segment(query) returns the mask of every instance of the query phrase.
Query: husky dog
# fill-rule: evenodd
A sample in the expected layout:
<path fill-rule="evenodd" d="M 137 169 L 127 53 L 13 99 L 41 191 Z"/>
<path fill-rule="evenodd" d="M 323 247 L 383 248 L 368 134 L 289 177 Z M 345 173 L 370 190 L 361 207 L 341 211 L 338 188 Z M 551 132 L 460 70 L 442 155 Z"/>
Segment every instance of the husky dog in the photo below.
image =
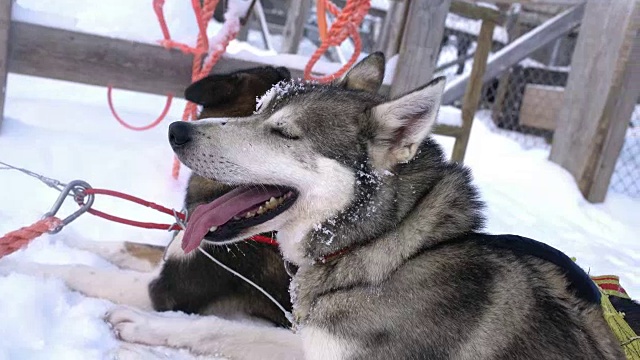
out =
<path fill-rule="evenodd" d="M 187 348 L 194 352 L 249 359 L 284 358 L 332 359 L 570 359 L 623 359 L 622 349 L 605 322 L 599 303 L 599 292 L 588 276 L 565 255 L 539 242 L 510 235 L 495 236 L 482 233 L 483 207 L 466 168 L 446 161 L 440 147 L 428 136 L 437 116 L 445 80 L 439 77 L 423 87 L 389 102 L 376 94 L 384 75 L 384 57 L 376 52 L 359 63 L 342 80 L 331 85 L 293 84 L 272 90 L 262 101 L 256 115 L 238 119 L 225 118 L 170 125 L 169 142 L 182 162 L 203 177 L 238 186 L 223 197 L 195 209 L 181 242 L 186 252 L 196 249 L 204 236 L 220 245 L 235 243 L 255 234 L 275 230 L 283 257 L 298 266 L 291 288 L 297 332 L 260 328 L 211 317 L 197 319 L 169 318 L 122 307 L 106 316 L 123 340 L 132 342 Z M 246 218 L 273 198 L 279 206 Z"/>
<path fill-rule="evenodd" d="M 6 260 L 0 262 L 2 268 L 7 272 L 14 270 L 37 275 L 56 276 L 64 278 L 69 286 L 90 296 L 105 298 L 121 304 L 134 305 L 143 309 L 162 311 L 179 311 L 204 315 L 209 314 L 225 317 L 248 317 L 261 319 L 279 326 L 288 326 L 289 322 L 278 308 L 256 289 L 199 253 L 188 256 L 180 249 L 180 232 L 176 234 L 177 239 L 170 248 L 127 242 L 103 242 L 69 241 L 72 246 L 90 251 L 102 256 L 124 270 L 109 270 L 88 268 L 84 266 L 60 266 L 17 263 L 12 265 Z M 291 79 L 287 68 L 266 66 L 248 69 L 226 74 L 210 75 L 190 85 L 185 91 L 185 99 L 203 106 L 199 117 L 234 117 L 251 115 L 255 111 L 256 99 L 278 82 Z M 220 261 L 268 291 L 286 310 L 291 310 L 288 288 L 290 280 L 277 247 L 255 242 L 243 242 L 228 247 L 202 246 Z M 199 204 L 211 202 L 229 190 L 230 186 L 193 174 L 189 178 L 184 207 L 192 213 Z M 95 281 L 106 286 L 97 287 L 85 286 Z M 166 250 L 166 261 L 162 260 Z"/>
<path fill-rule="evenodd" d="M 289 323 L 280 310 L 260 292 L 239 278 L 217 265 L 200 253 L 185 257 L 183 251 L 179 248 L 181 232 L 168 250 L 168 259 L 163 263 L 161 273 L 149 284 L 149 293 L 154 309 L 158 311 L 170 310 L 201 314 L 214 314 L 220 316 L 232 316 L 243 315 L 260 318 L 280 326 L 287 326 Z M 185 99 L 204 106 L 199 118 L 218 117 L 237 117 L 251 115 L 255 110 L 256 99 L 278 82 L 291 79 L 287 68 L 261 67 L 224 75 L 211 75 L 189 86 L 185 92 Z M 286 271 L 282 257 L 276 246 L 254 242 L 243 242 L 227 247 L 218 247 L 211 245 L 204 245 L 205 250 L 223 263 L 256 283 L 275 297 L 276 301 L 287 309 L 291 309 L 288 287 L 290 279 Z M 184 205 L 190 215 L 198 205 L 210 202 L 228 192 L 232 187 L 193 173 L 189 179 Z"/>
<path fill-rule="evenodd" d="M 118 307 L 105 316 L 122 340 L 133 343 L 184 348 L 201 355 L 221 355 L 236 359 L 624 359 L 623 351 L 605 322 L 599 301 L 600 293 L 586 273 L 561 252 L 532 240 L 510 235 L 483 234 L 483 206 L 466 167 L 446 161 L 441 148 L 428 136 L 437 116 L 445 81 L 441 77 L 414 91 L 390 101 L 376 94 L 384 75 L 384 56 L 377 52 L 360 61 L 345 77 L 331 84 L 289 83 L 275 87 L 262 98 L 255 114 L 241 118 L 221 118 L 171 124 L 168 140 L 181 161 L 201 177 L 233 186 L 225 195 L 194 208 L 180 242 L 187 258 L 200 247 L 203 237 L 219 246 L 235 244 L 251 236 L 275 230 L 283 257 L 298 267 L 290 286 L 295 331 L 274 327 L 263 327 L 213 316 L 189 318 L 155 314 L 128 307 Z M 92 284 L 78 284 L 87 288 L 99 283 L 112 298 L 118 287 L 106 286 L 97 280 Z"/>

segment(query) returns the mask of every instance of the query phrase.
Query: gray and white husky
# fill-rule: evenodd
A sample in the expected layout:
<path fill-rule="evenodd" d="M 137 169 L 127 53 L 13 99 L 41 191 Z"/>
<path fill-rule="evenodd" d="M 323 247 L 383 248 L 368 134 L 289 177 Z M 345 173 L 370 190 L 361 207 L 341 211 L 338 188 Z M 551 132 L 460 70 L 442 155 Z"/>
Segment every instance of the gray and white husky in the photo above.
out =
<path fill-rule="evenodd" d="M 235 186 L 230 192 L 212 202 L 199 206 L 191 215 L 180 245 L 188 258 L 204 239 L 224 246 L 274 229 L 284 258 L 298 267 L 290 287 L 295 331 L 231 321 L 215 317 L 175 317 L 119 306 L 105 317 L 124 342 L 184 348 L 201 355 L 219 355 L 239 359 L 624 359 L 621 348 L 603 318 L 598 290 L 586 274 L 565 255 L 541 243 L 511 235 L 494 236 L 482 233 L 483 207 L 468 170 L 461 165 L 447 162 L 440 147 L 428 136 L 437 116 L 445 81 L 441 77 L 416 90 L 391 101 L 377 95 L 384 73 L 384 57 L 378 53 L 366 57 L 341 79 L 329 85 L 302 83 L 281 84 L 265 95 L 254 115 L 242 118 L 206 119 L 192 123 L 176 122 L 169 127 L 169 141 L 180 160 L 200 176 Z M 98 280 L 90 285 L 77 280 L 76 287 L 104 286 Z"/>

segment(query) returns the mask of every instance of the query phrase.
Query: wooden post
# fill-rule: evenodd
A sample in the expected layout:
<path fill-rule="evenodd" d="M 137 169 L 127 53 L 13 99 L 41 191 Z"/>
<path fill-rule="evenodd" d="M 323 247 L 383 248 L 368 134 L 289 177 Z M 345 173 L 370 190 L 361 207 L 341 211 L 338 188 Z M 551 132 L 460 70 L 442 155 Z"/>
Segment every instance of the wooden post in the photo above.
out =
<path fill-rule="evenodd" d="M 252 24 L 254 17 L 254 16 L 253 12 L 249 12 L 246 16 L 246 20 L 245 25 L 241 26 L 240 30 L 235 38 L 239 41 L 248 41 L 248 37 Z"/>
<path fill-rule="evenodd" d="M 9 55 L 8 51 L 9 41 L 9 33 L 11 25 L 11 14 L 12 0 L 0 0 L 0 129 L 2 124 L 4 116 L 4 109 L 6 89 Z"/>
<path fill-rule="evenodd" d="M 297 53 L 304 34 L 304 27 L 308 18 L 312 2 L 312 0 L 288 0 L 289 7 L 283 33 L 283 39 L 281 51 L 283 53 L 297 54 Z"/>
<path fill-rule="evenodd" d="M 268 25 L 264 11 L 260 0 L 257 0 L 255 3 L 252 11 L 259 23 L 264 44 L 266 49 L 270 51 L 276 51 L 271 41 L 271 36 L 269 30 Z"/>
<path fill-rule="evenodd" d="M 588 0 L 586 9 L 572 61 L 572 67 L 564 95 L 564 103 L 558 115 L 558 125 L 554 136 L 550 159 L 567 169 L 574 177 L 581 191 L 589 202 L 600 202 L 604 201 L 615 164 L 624 142 L 625 133 L 634 107 L 640 94 L 640 37 L 638 33 L 640 29 L 640 0 L 618 0 L 612 1 Z"/>
<path fill-rule="evenodd" d="M 407 2 L 400 0 L 392 0 L 389 4 L 389 8 L 384 20 L 381 32 L 375 45 L 376 51 L 382 51 L 388 59 L 389 58 L 398 53 L 406 19 Z"/>
<path fill-rule="evenodd" d="M 432 78 L 444 30 L 446 16 L 449 11 L 451 0 L 409 0 L 406 22 L 400 48 L 394 79 L 390 91 L 391 96 L 397 96 L 415 89 L 429 82 Z"/>
<path fill-rule="evenodd" d="M 478 45 L 474 56 L 474 60 L 469 83 L 464 96 L 462 110 L 462 129 L 454 144 L 451 160 L 462 163 L 466 150 L 470 135 L 473 120 L 478 107 L 481 95 L 483 84 L 482 78 L 486 69 L 487 60 L 492 47 L 493 35 L 495 24 L 491 21 L 483 20 L 478 39 Z"/>

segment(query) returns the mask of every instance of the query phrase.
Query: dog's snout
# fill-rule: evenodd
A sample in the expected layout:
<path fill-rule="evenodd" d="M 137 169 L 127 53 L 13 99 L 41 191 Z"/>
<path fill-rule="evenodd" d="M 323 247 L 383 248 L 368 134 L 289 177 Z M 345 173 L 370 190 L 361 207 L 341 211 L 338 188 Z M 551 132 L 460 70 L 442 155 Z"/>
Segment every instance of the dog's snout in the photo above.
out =
<path fill-rule="evenodd" d="M 192 140 L 192 134 L 191 127 L 188 123 L 181 121 L 172 123 L 169 127 L 169 141 L 172 147 L 177 148 L 184 146 Z"/>

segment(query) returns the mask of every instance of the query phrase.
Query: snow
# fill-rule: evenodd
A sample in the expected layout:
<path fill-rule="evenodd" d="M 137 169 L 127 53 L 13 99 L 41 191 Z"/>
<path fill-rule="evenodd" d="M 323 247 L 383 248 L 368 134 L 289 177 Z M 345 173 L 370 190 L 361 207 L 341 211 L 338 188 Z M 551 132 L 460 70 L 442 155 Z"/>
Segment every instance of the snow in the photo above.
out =
<path fill-rule="evenodd" d="M 383 10 L 388 10 L 389 6 L 389 1 L 387 0 L 372 0 L 371 3 L 371 7 L 376 9 Z"/>
<path fill-rule="evenodd" d="M 461 32 L 477 36 L 479 35 L 482 22 L 482 20 L 476 20 L 467 18 L 453 13 L 449 13 L 445 20 L 445 26 L 450 29 L 456 30 Z M 505 45 L 508 41 L 508 35 L 506 29 L 502 26 L 495 26 L 494 31 L 492 39 Z"/>
<path fill-rule="evenodd" d="M 61 280 L 42 280 L 18 274 L 13 274 L 5 277 L 0 277 L 0 304 L 3 310 L 0 315 L 0 359 L 98 359 L 103 357 L 116 347 L 116 341 L 111 335 L 107 324 L 100 319 L 110 305 L 105 301 L 87 298 L 77 293 L 69 292 Z"/>
<path fill-rule="evenodd" d="M 152 9 L 152 2 L 140 0 L 112 0 L 108 1 L 92 0 L 77 1 L 73 0 L 16 0 L 12 13 L 12 19 L 47 26 L 105 36 L 132 40 L 149 43 L 155 43 L 163 37 L 155 14 Z M 194 45 L 198 31 L 193 10 L 190 1 L 166 1 L 164 8 L 165 19 L 173 40 Z"/>
<path fill-rule="evenodd" d="M 229 16 L 239 18 L 243 18 L 247 14 L 251 5 L 251 1 L 245 0 L 236 0 L 227 2 L 226 8 L 225 19 Z"/>
<path fill-rule="evenodd" d="M 519 65 L 525 68 L 538 68 L 561 72 L 570 72 L 571 67 L 569 66 L 549 66 L 530 58 L 526 58 L 519 63 Z"/>
<path fill-rule="evenodd" d="M 450 106 L 442 106 L 439 111 L 439 115 L 437 119 L 437 123 L 439 124 L 458 127 L 462 127 L 462 114 L 460 109 Z"/>

